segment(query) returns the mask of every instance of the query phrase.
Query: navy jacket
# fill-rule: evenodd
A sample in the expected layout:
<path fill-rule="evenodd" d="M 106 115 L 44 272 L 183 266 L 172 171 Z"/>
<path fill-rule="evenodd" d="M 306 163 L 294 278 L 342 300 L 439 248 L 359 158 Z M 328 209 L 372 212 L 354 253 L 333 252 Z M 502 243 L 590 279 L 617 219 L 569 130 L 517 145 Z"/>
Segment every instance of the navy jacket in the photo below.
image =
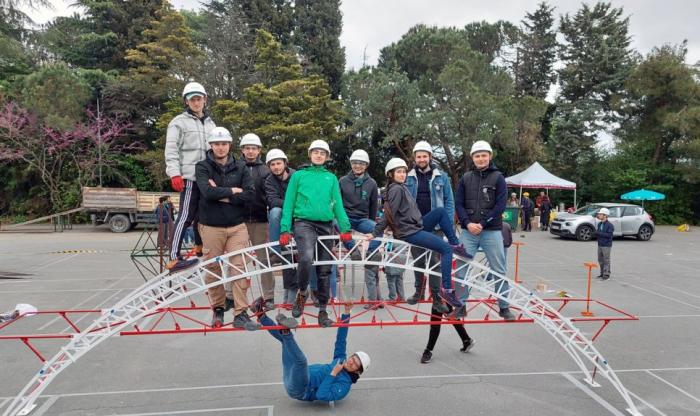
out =
<path fill-rule="evenodd" d="M 598 223 L 596 233 L 598 245 L 600 247 L 612 247 L 612 242 L 614 230 L 614 225 L 607 220 L 605 221 L 601 221 Z"/>

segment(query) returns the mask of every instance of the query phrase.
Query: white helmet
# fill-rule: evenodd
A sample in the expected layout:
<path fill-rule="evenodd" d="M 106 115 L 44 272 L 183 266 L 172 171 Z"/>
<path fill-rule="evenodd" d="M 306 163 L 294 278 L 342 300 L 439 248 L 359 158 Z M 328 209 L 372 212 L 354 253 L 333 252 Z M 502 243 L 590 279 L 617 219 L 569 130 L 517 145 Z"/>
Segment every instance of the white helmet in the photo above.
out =
<path fill-rule="evenodd" d="M 408 169 L 408 167 L 406 163 L 403 159 L 399 158 L 391 158 L 387 163 L 385 167 L 385 173 L 388 177 L 389 172 L 399 167 L 403 167 L 407 169 Z"/>
<path fill-rule="evenodd" d="M 470 156 L 477 152 L 486 151 L 492 154 L 493 154 L 493 151 L 489 143 L 485 141 L 481 140 L 479 140 L 474 143 L 471 148 L 470 155 Z"/>
<path fill-rule="evenodd" d="M 279 159 L 283 159 L 287 163 L 288 159 L 285 153 L 280 149 L 274 148 L 276 149 L 272 149 L 267 153 L 265 162 L 267 166 L 268 165 L 273 161 Z"/>
<path fill-rule="evenodd" d="M 328 157 L 330 157 L 331 152 L 329 146 L 327 142 L 323 140 L 314 140 L 310 145 L 308 149 L 308 153 L 315 149 L 319 149 L 323 150 L 327 152 Z"/>
<path fill-rule="evenodd" d="M 182 94 L 183 98 L 188 99 L 194 96 L 202 96 L 206 98 L 207 94 L 204 88 L 200 83 L 195 82 L 191 82 L 186 84 L 183 90 Z"/>
<path fill-rule="evenodd" d="M 414 156 L 417 151 L 423 151 L 428 153 L 432 156 L 433 152 L 432 147 L 427 141 L 420 141 L 415 144 L 413 151 Z"/>
<path fill-rule="evenodd" d="M 210 133 L 206 141 L 210 144 L 213 142 L 234 142 L 230 133 L 226 128 L 222 127 L 215 127 Z"/>
<path fill-rule="evenodd" d="M 601 208 L 598 212 L 598 214 L 602 214 L 608 216 L 610 215 L 610 213 L 609 209 L 605 208 Z"/>
<path fill-rule="evenodd" d="M 362 365 L 362 372 L 366 371 L 369 367 L 371 362 L 370 358 L 368 354 L 362 351 L 358 351 L 353 355 L 356 355 L 359 359 Z"/>
<path fill-rule="evenodd" d="M 359 149 L 361 150 L 355 150 L 350 157 L 350 162 L 357 161 L 363 162 L 369 165 L 370 162 L 368 153 L 366 151 Z"/>
<path fill-rule="evenodd" d="M 252 145 L 257 146 L 261 148 L 263 147 L 260 139 L 259 136 L 253 133 L 248 133 L 243 136 L 242 136 L 240 140 L 239 147 L 242 147 L 248 145 Z"/>

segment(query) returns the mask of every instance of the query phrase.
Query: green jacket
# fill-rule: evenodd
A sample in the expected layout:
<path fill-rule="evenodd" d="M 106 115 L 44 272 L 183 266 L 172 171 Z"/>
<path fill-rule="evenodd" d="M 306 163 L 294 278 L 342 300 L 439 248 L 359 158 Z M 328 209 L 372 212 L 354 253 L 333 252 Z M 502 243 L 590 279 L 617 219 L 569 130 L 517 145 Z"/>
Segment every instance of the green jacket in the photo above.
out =
<path fill-rule="evenodd" d="M 336 219 L 341 232 L 348 232 L 351 228 L 347 215 L 344 209 L 337 178 L 323 166 L 312 166 L 296 171 L 291 177 L 285 196 L 281 221 L 281 233 L 291 232 L 293 219 L 302 219 L 312 221 L 328 222 Z"/>

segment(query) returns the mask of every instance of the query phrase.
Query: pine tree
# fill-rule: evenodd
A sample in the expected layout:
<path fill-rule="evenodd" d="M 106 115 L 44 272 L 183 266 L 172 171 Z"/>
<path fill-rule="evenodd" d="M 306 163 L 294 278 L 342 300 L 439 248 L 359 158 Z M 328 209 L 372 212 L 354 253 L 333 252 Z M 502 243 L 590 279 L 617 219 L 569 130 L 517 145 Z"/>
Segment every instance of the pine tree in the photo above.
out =
<path fill-rule="evenodd" d="M 522 22 L 524 29 L 522 40 L 518 49 L 518 63 L 515 74 L 516 84 L 516 92 L 518 96 L 530 96 L 543 99 L 547 96 L 550 87 L 556 80 L 556 74 L 553 67 L 556 60 L 557 44 L 553 13 L 554 7 L 550 7 L 543 1 L 533 13 L 528 12 Z"/>

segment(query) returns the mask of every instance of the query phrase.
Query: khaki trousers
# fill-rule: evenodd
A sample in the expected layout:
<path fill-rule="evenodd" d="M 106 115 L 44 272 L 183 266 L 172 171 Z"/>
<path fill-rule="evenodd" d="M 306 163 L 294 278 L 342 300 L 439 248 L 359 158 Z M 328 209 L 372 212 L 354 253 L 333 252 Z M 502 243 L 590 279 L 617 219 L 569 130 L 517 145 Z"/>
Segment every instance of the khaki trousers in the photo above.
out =
<path fill-rule="evenodd" d="M 247 229 L 244 223 L 231 227 L 213 227 L 199 223 L 199 229 L 202 239 L 207 260 L 244 248 L 248 245 L 249 238 Z M 234 304 L 234 316 L 244 312 L 248 306 L 247 291 L 250 285 L 246 277 L 232 282 L 232 288 Z M 217 285 L 208 290 L 210 301 L 212 307 L 224 307 L 225 303 L 226 291 L 223 285 Z M 244 261 L 242 256 L 228 257 L 228 262 L 242 269 L 244 268 Z M 206 268 L 220 276 L 222 272 L 219 263 L 213 263 Z M 206 274 L 204 281 L 208 284 L 219 280 L 214 276 Z"/>
<path fill-rule="evenodd" d="M 246 224 L 251 242 L 253 246 L 268 243 L 268 232 L 269 224 L 265 222 L 248 222 Z M 267 300 L 274 300 L 274 295 L 275 283 L 273 274 L 269 272 L 264 272 L 260 277 L 263 297 Z M 269 260 L 267 259 L 266 250 L 262 249 L 256 251 L 257 259 L 265 264 Z"/>

